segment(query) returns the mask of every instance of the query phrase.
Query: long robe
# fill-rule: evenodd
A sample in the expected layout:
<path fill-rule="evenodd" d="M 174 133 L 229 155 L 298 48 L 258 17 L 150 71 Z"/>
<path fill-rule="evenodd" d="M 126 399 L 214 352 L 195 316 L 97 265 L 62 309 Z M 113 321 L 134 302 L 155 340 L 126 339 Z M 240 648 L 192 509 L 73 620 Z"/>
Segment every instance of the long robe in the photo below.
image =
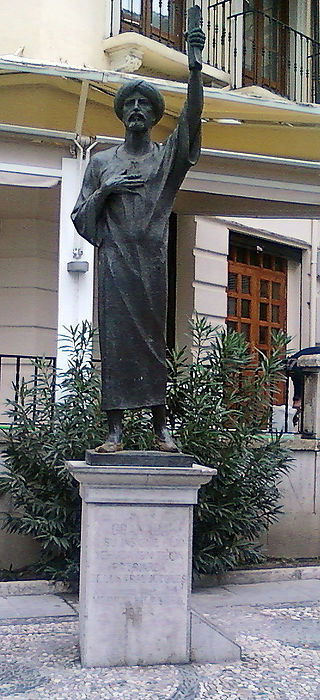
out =
<path fill-rule="evenodd" d="M 184 109 L 176 128 L 163 145 L 153 143 L 149 153 L 141 156 L 131 156 L 120 146 L 96 153 L 87 168 L 82 188 L 71 217 L 79 234 L 98 248 L 98 311 L 102 374 L 102 409 L 107 410 L 144 407 L 165 404 L 166 383 L 167 379 L 166 366 L 167 253 L 168 223 L 175 196 L 189 168 L 197 162 L 200 150 L 200 124 L 194 143 L 190 146 L 188 119 Z M 101 214 L 97 215 L 97 199 L 99 188 L 108 180 L 126 172 L 140 174 L 145 184 L 129 192 L 109 194 Z"/>

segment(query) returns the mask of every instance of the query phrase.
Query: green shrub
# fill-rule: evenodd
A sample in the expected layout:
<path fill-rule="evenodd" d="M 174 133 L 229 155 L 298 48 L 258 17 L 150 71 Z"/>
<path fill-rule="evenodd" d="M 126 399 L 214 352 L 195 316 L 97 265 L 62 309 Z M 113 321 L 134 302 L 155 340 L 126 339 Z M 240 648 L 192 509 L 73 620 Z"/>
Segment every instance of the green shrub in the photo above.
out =
<path fill-rule="evenodd" d="M 35 390 L 32 382 L 21 384 L 18 402 L 10 401 L 8 413 L 13 422 L 6 434 L 6 466 L 9 472 L 0 479 L 0 490 L 10 492 L 15 509 L 13 514 L 7 514 L 6 527 L 7 531 L 33 536 L 40 542 L 42 551 L 41 561 L 35 568 L 46 576 L 71 580 L 78 577 L 79 556 L 80 500 L 75 482 L 64 465 L 67 459 L 83 459 L 86 448 L 94 447 L 105 433 L 104 418 L 100 411 L 100 389 L 99 368 L 91 362 L 90 353 L 94 332 L 86 322 L 82 327 L 71 328 L 69 333 L 62 339 L 65 349 L 70 351 L 69 367 L 66 372 L 59 373 L 59 399 L 53 406 L 52 397 L 55 380 L 53 367 L 43 360 L 37 360 L 37 385 Z"/>
<path fill-rule="evenodd" d="M 267 424 L 272 399 L 279 388 L 286 337 L 280 333 L 275 337 L 273 354 L 268 359 L 260 352 L 257 357 L 251 354 L 245 339 L 240 333 L 219 331 L 202 319 L 197 319 L 193 325 L 194 354 L 191 359 L 185 349 L 174 353 L 169 357 L 168 416 L 173 433 L 183 451 L 193 454 L 199 463 L 216 467 L 219 475 L 199 491 L 199 503 L 195 510 L 194 535 L 194 570 L 196 574 L 220 572 L 245 563 L 253 563 L 263 558 L 256 541 L 262 530 L 278 517 L 280 510 L 278 484 L 282 474 L 288 470 L 288 454 L 277 437 L 270 440 L 258 438 Z M 7 516 L 7 531 L 33 535 L 42 544 L 42 558 L 36 569 L 49 577 L 71 580 L 77 578 L 79 557 L 80 502 L 77 486 L 64 465 L 65 460 L 83 459 L 85 450 L 103 441 L 106 431 L 105 417 L 100 410 L 100 386 L 99 367 L 90 360 L 93 332 L 88 323 L 70 330 L 64 339 L 65 348 L 70 352 L 69 369 L 59 375 L 59 400 L 52 406 L 53 370 L 43 361 L 39 361 L 37 387 L 27 383 L 22 383 L 18 402 L 9 402 L 9 413 L 14 419 L 7 436 L 7 474 L 1 479 L 0 489 L 11 493 L 16 512 Z M 153 439 L 148 411 L 129 411 L 125 415 L 125 449 L 153 449 Z"/>
<path fill-rule="evenodd" d="M 281 387 L 283 360 L 288 337 L 281 331 L 273 336 L 273 351 L 268 359 L 260 350 L 252 353 L 243 335 L 214 328 L 204 319 L 196 319 L 193 325 L 194 355 L 191 361 L 185 350 L 173 353 L 169 363 L 171 379 L 168 391 L 168 408 L 171 427 L 184 452 L 194 454 L 199 463 L 217 468 L 218 474 L 209 484 L 201 488 L 194 518 L 193 565 L 195 574 L 219 573 L 243 564 L 256 563 L 264 558 L 257 539 L 278 516 L 281 511 L 279 485 L 282 475 L 288 471 L 290 462 L 289 453 L 282 445 L 280 436 L 270 437 L 262 433 L 268 427 L 271 406 Z"/>

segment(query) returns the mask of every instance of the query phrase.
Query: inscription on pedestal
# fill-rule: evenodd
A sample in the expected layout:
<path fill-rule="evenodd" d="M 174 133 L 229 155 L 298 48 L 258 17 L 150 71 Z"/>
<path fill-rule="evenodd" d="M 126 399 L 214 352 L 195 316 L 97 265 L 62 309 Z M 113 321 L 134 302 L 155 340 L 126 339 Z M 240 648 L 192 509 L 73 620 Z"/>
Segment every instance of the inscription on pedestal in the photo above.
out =
<path fill-rule="evenodd" d="M 106 510 L 104 506 L 91 504 L 89 513 L 88 531 L 89 535 L 83 555 L 82 569 L 86 568 L 86 583 L 83 582 L 82 598 L 86 600 L 83 622 L 86 628 L 86 645 L 92 634 L 96 646 L 99 638 L 102 655 L 107 654 L 110 663 L 156 663 L 160 656 L 164 662 L 184 662 L 187 658 L 187 612 L 189 588 L 188 562 L 189 558 L 189 530 L 191 509 L 183 506 L 174 508 L 166 506 L 154 508 L 142 506 L 114 506 Z"/>
<path fill-rule="evenodd" d="M 137 453 L 132 453 L 133 466 L 114 466 L 105 464 L 88 466 L 85 462 L 69 462 L 68 468 L 81 485 L 82 513 L 80 596 L 80 635 L 81 661 L 84 666 L 103 667 L 122 665 L 145 665 L 171 663 L 187 663 L 190 659 L 190 621 L 189 598 L 191 583 L 192 515 L 197 489 L 212 478 L 214 470 L 197 465 L 186 468 L 186 464 L 173 465 L 161 464 L 166 455 L 155 456 L 158 466 L 154 466 L 152 453 L 144 453 L 150 463 L 150 468 L 136 466 Z M 130 462 L 130 453 L 124 456 Z M 190 460 L 189 456 L 179 456 Z"/>

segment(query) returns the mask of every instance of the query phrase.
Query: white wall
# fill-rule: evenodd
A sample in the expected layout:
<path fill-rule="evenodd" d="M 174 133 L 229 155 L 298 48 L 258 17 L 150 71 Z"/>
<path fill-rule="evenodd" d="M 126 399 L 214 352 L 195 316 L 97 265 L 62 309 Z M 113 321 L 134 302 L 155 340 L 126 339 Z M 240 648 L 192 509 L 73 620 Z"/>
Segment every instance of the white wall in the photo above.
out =
<path fill-rule="evenodd" d="M 176 286 L 176 342 L 179 347 L 183 347 L 190 344 L 190 329 L 189 322 L 194 312 L 194 288 L 193 283 L 195 272 L 195 261 L 193 253 L 196 239 L 196 221 L 194 216 L 178 215 L 177 222 L 177 263 Z"/>
<path fill-rule="evenodd" d="M 102 41 L 109 33 L 111 18 L 111 0 L 54 0 L 1 0 L 0 7 L 0 26 L 5 28 L 1 35 L 0 44 L 0 55 L 16 53 L 20 49 L 24 49 L 23 55 L 28 58 L 34 58 L 45 61 L 68 63 L 72 65 L 94 67 L 100 69 L 107 69 L 107 60 L 103 52 Z M 290 3 L 290 23 L 304 33 L 310 35 L 310 0 L 298 0 Z M 241 60 L 241 19 L 238 20 L 239 35 L 236 39 L 240 66 Z M 119 1 L 113 0 L 113 25 L 117 24 L 117 18 L 119 14 Z M 231 14 L 242 10 L 242 0 L 233 0 Z M 206 29 L 207 17 L 204 11 L 204 26 Z"/>
<path fill-rule="evenodd" d="M 61 169 L 61 159 L 65 156 L 70 156 L 70 143 L 61 144 L 58 146 L 53 143 L 42 142 L 41 140 L 31 139 L 26 140 L 17 136 L 13 137 L 3 135 L 0 140 L 0 158 L 1 162 L 15 164 L 32 165 L 45 168 Z"/>
<path fill-rule="evenodd" d="M 316 316 L 316 344 L 320 344 L 320 277 L 318 277 L 317 280 L 317 297 Z"/>
<path fill-rule="evenodd" d="M 294 2 L 290 2 L 289 13 L 289 24 L 294 27 L 299 31 L 306 35 L 311 36 L 311 0 L 295 0 Z"/>
<path fill-rule="evenodd" d="M 290 244 L 290 242 L 301 241 L 309 245 L 311 242 L 311 220 L 305 219 L 277 219 L 275 218 L 269 219 L 257 217 L 253 218 L 239 217 L 224 217 L 224 220 L 236 224 L 238 223 L 242 226 L 257 230 L 257 235 L 261 232 L 269 233 L 285 237 L 284 243 Z"/>
<path fill-rule="evenodd" d="M 224 324 L 227 311 L 227 297 L 226 292 L 228 267 L 227 262 L 229 235 L 227 227 L 216 219 L 208 217 L 196 217 L 197 228 L 194 252 L 195 260 L 195 269 L 194 288 L 195 292 L 194 301 L 195 311 L 207 317 L 214 326 Z"/>
<path fill-rule="evenodd" d="M 193 217 L 179 215 L 178 220 L 177 253 L 177 294 L 176 329 L 177 345 L 182 346 L 190 343 L 189 321 L 194 313 L 204 316 L 215 326 L 224 325 L 227 309 L 227 297 L 226 293 L 227 277 L 228 228 L 212 217 Z"/>
<path fill-rule="evenodd" d="M 288 347 L 296 351 L 302 347 L 301 320 L 300 308 L 301 290 L 301 264 L 293 260 L 288 260 L 287 296 L 287 332 L 293 339 Z M 305 311 L 309 311 L 308 306 Z M 308 345 L 307 341 L 304 346 Z"/>

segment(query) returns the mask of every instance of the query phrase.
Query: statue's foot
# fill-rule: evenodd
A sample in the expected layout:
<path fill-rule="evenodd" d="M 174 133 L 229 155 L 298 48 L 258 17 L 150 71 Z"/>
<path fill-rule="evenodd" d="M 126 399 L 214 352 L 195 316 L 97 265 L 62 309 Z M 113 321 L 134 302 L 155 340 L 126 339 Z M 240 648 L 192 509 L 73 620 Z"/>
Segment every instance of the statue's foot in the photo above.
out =
<path fill-rule="evenodd" d="M 95 451 L 99 453 L 111 453 L 123 450 L 123 446 L 122 442 L 118 442 L 110 440 L 107 440 L 106 442 L 99 446 L 95 448 Z"/>
<path fill-rule="evenodd" d="M 161 437 L 157 435 L 155 437 L 155 444 L 159 451 L 176 453 L 180 451 L 170 434 L 166 429 L 161 436 Z"/>

